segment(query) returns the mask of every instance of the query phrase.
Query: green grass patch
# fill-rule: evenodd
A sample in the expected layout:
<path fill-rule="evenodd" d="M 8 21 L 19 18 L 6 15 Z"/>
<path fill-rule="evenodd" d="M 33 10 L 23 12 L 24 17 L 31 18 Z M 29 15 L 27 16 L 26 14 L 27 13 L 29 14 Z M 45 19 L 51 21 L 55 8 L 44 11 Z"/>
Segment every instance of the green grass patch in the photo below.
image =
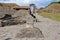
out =
<path fill-rule="evenodd" d="M 49 4 L 49 6 L 53 4 L 60 4 L 59 2 L 53 2 Z"/>
<path fill-rule="evenodd" d="M 60 13 L 40 13 L 38 14 L 44 17 L 52 19 L 58 21 L 60 21 Z"/>
<path fill-rule="evenodd" d="M 53 2 L 50 4 L 58 4 L 60 2 Z"/>

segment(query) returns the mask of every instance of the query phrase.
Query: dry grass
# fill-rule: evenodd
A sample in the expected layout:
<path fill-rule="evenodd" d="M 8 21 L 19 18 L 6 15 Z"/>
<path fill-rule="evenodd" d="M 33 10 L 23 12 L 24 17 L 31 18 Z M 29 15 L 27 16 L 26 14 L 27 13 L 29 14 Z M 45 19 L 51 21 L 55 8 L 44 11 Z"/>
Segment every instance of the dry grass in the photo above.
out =
<path fill-rule="evenodd" d="M 60 13 L 40 13 L 38 14 L 44 17 L 52 19 L 58 21 L 60 21 Z"/>

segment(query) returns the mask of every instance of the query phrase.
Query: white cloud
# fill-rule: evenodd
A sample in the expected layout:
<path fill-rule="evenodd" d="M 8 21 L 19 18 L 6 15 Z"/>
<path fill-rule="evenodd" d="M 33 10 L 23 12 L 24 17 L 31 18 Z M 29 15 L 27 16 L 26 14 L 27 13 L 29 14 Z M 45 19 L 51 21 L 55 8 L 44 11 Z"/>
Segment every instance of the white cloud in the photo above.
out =
<path fill-rule="evenodd" d="M 20 5 L 23 5 L 21 4 L 26 5 L 33 3 L 38 4 L 36 3 L 40 3 L 44 2 L 43 3 L 51 0 L 8 0 L 6 1 L 2 1 L 5 3 L 16 3 Z"/>
<path fill-rule="evenodd" d="M 4 3 L 15 3 L 19 5 L 28 5 L 32 3 L 34 3 L 34 4 L 39 5 L 39 4 L 42 4 L 47 2 L 51 2 L 52 0 L 7 0 L 7 1 L 0 1 L 0 2 L 4 2 Z M 41 7 L 42 5 L 40 5 Z M 45 6 L 43 5 L 43 6 Z"/>

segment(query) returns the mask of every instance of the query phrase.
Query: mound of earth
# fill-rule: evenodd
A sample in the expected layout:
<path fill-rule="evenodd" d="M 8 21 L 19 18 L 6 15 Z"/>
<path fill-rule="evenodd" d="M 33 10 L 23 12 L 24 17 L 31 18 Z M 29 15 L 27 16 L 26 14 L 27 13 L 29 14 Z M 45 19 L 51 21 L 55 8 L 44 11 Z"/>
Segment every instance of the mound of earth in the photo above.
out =
<path fill-rule="evenodd" d="M 41 8 L 40 7 L 39 12 L 43 12 L 54 13 L 60 13 L 60 3 L 56 2 L 52 2 L 52 3 L 48 5 L 48 6 L 44 8 Z"/>
<path fill-rule="evenodd" d="M 41 30 L 37 28 L 23 28 L 23 30 L 22 28 L 18 34 L 17 32 L 16 38 L 43 38 L 44 37 Z"/>

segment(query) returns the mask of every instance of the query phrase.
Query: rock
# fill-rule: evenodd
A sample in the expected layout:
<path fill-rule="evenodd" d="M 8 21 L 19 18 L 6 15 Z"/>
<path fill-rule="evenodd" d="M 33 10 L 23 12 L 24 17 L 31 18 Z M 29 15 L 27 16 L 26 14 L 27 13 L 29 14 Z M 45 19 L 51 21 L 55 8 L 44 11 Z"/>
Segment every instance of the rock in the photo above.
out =
<path fill-rule="evenodd" d="M 36 38 L 34 37 L 39 38 L 43 38 L 44 37 L 41 30 L 37 28 L 25 28 L 21 29 L 19 33 L 17 33 L 16 37 L 19 38 L 26 38 L 24 37 L 29 38 Z"/>
<path fill-rule="evenodd" d="M 4 39 L 6 40 L 10 40 L 12 38 L 6 38 L 8 39 Z"/>

